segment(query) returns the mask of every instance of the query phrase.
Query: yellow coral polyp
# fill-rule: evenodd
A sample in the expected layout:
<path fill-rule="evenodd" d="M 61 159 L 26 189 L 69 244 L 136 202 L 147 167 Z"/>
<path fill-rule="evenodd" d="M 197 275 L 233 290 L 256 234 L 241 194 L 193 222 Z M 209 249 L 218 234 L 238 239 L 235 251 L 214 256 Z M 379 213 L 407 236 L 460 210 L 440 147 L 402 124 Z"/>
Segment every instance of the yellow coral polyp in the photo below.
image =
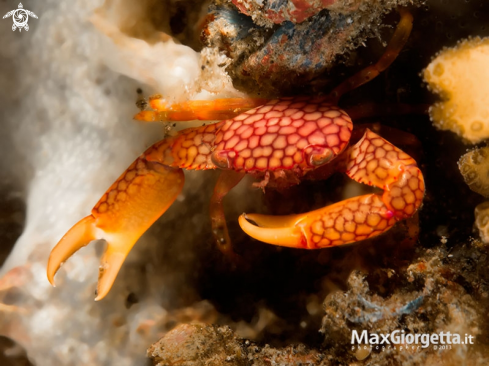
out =
<path fill-rule="evenodd" d="M 453 131 L 472 143 L 476 143 L 489 138 L 489 38 L 473 38 L 459 43 L 456 47 L 441 51 L 424 71 L 424 79 L 429 85 L 430 89 L 441 96 L 443 101 L 432 106 L 430 110 L 430 116 L 435 125 L 440 129 Z"/>
<path fill-rule="evenodd" d="M 484 196 L 489 198 L 489 176 L 487 173 L 489 165 L 489 145 L 481 148 L 470 151 L 461 157 L 458 163 L 459 169 L 465 181 L 471 190 Z"/>

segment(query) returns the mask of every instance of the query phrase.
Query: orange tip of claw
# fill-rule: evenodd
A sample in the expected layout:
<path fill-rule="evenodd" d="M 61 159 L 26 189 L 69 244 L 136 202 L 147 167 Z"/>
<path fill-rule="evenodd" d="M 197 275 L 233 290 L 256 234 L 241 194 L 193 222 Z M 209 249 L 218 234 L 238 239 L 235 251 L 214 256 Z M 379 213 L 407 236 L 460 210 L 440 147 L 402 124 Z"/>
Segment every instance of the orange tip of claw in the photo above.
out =
<path fill-rule="evenodd" d="M 127 233 L 121 234 L 108 233 L 104 231 L 96 226 L 96 219 L 92 214 L 82 219 L 70 229 L 54 248 L 51 253 L 48 261 L 47 272 L 47 277 L 51 285 L 55 286 L 54 279 L 55 275 L 63 263 L 73 255 L 77 251 L 88 244 L 92 241 L 98 239 L 105 239 L 107 242 L 107 248 L 105 254 L 103 255 L 99 269 L 99 275 L 96 296 L 95 300 L 98 301 L 105 297 L 110 290 L 125 259 L 138 237 L 129 235 Z"/>
<path fill-rule="evenodd" d="M 242 214 L 239 218 L 239 224 L 244 232 L 253 238 L 269 244 L 297 248 L 307 248 L 306 239 L 299 224 L 305 216 L 303 215 L 275 216 L 255 214 Z M 249 220 L 254 221 L 257 225 L 252 224 Z"/>
<path fill-rule="evenodd" d="M 95 234 L 95 217 L 91 215 L 82 219 L 69 230 L 52 250 L 48 261 L 47 270 L 47 276 L 48 280 L 53 287 L 55 287 L 54 277 L 57 272 L 63 263 L 77 251 L 91 241 L 96 239 Z"/>
<path fill-rule="evenodd" d="M 109 246 L 101 261 L 101 264 L 99 268 L 99 276 L 97 288 L 95 301 L 98 301 L 102 299 L 107 295 L 111 288 L 122 265 L 126 257 L 127 253 L 119 252 L 113 252 Z"/>

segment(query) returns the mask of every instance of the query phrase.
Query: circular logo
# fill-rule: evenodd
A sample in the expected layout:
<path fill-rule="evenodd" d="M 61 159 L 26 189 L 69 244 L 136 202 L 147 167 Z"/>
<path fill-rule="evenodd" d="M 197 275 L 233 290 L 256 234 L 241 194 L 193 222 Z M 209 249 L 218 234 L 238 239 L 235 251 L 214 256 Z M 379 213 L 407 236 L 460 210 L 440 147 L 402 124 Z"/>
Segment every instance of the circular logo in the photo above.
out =
<path fill-rule="evenodd" d="M 25 26 L 27 24 L 28 20 L 28 13 L 23 9 L 17 9 L 13 14 L 13 21 L 16 27 L 21 28 Z"/>

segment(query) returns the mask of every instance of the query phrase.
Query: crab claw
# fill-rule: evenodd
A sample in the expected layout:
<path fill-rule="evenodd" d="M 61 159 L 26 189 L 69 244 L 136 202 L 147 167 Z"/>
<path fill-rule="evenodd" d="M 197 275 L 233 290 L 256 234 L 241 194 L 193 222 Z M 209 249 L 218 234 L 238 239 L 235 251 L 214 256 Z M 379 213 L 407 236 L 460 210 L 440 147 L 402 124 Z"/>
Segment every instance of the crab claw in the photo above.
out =
<path fill-rule="evenodd" d="M 109 233 L 97 227 L 97 220 L 93 214 L 82 219 L 67 232 L 52 251 L 48 263 L 47 272 L 47 276 L 50 283 L 55 287 L 54 277 L 61 265 L 77 251 L 94 240 L 103 239 L 107 241 L 107 248 L 101 261 L 97 290 L 95 300 L 100 300 L 108 293 L 126 257 L 138 238 L 133 235 Z"/>
<path fill-rule="evenodd" d="M 250 236 L 258 240 L 271 244 L 296 248 L 315 249 L 352 243 L 376 236 L 390 229 L 397 220 L 393 213 L 383 202 L 381 197 L 375 193 L 348 199 L 323 208 L 302 214 L 286 216 L 272 216 L 256 214 L 244 214 L 240 216 L 239 223 L 242 229 Z M 254 221 L 256 225 L 251 224 L 248 220 Z"/>
<path fill-rule="evenodd" d="M 96 228 L 94 215 L 90 215 L 82 219 L 69 230 L 52 250 L 49 259 L 47 269 L 47 277 L 52 286 L 55 288 L 54 277 L 61 265 L 77 251 L 84 246 L 93 240 L 97 239 L 95 235 Z"/>
<path fill-rule="evenodd" d="M 304 214 L 281 216 L 274 216 L 258 214 L 247 214 L 243 213 L 239 218 L 239 224 L 244 232 L 256 239 L 271 244 L 289 247 L 294 247 L 307 248 L 307 241 L 301 229 L 300 223 L 305 219 L 306 215 Z M 251 224 L 249 220 L 255 222 L 258 226 Z"/>
<path fill-rule="evenodd" d="M 136 242 L 151 225 L 163 214 L 174 201 L 182 189 L 184 182 L 183 170 L 169 167 L 155 162 L 147 161 L 144 156 L 137 159 L 108 190 L 92 210 L 92 214 L 79 221 L 59 242 L 52 251 L 48 262 L 47 275 L 49 281 L 54 287 L 54 276 L 62 264 L 78 250 L 92 241 L 98 239 L 104 239 L 107 243 L 107 248 L 101 260 L 98 283 L 96 300 L 102 299 L 109 291 L 113 284 L 121 266 L 129 252 Z"/>

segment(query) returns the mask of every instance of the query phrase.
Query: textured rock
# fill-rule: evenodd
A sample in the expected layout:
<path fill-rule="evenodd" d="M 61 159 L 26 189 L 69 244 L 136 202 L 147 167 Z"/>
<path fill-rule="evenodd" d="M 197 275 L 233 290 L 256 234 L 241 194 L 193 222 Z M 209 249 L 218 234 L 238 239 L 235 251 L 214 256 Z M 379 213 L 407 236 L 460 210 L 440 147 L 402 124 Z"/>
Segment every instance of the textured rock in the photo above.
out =
<path fill-rule="evenodd" d="M 155 366 L 161 366 L 179 364 L 189 366 L 218 366 L 222 365 L 239 366 L 297 365 L 310 365 L 325 366 L 333 364 L 322 354 L 313 350 L 308 350 L 303 346 L 291 346 L 280 349 L 273 348 L 268 345 L 261 347 L 252 342 L 240 338 L 228 327 L 213 326 L 198 324 L 183 324 L 172 330 L 148 349 L 148 357 L 152 359 Z"/>
<path fill-rule="evenodd" d="M 329 1 L 233 1 L 234 6 L 225 1 L 217 1 L 212 6 L 204 34 L 206 46 L 216 48 L 228 57 L 227 70 L 233 79 L 234 84 L 238 89 L 263 95 L 281 95 L 292 92 L 297 93 L 297 87 L 305 88 L 305 93 L 310 93 L 313 79 L 324 74 L 335 65 L 344 61 L 349 53 L 363 43 L 369 37 L 378 36 L 383 15 L 393 10 L 398 6 L 410 4 L 420 5 L 421 1 L 391 0 L 378 0 L 352 1 L 347 0 Z"/>

